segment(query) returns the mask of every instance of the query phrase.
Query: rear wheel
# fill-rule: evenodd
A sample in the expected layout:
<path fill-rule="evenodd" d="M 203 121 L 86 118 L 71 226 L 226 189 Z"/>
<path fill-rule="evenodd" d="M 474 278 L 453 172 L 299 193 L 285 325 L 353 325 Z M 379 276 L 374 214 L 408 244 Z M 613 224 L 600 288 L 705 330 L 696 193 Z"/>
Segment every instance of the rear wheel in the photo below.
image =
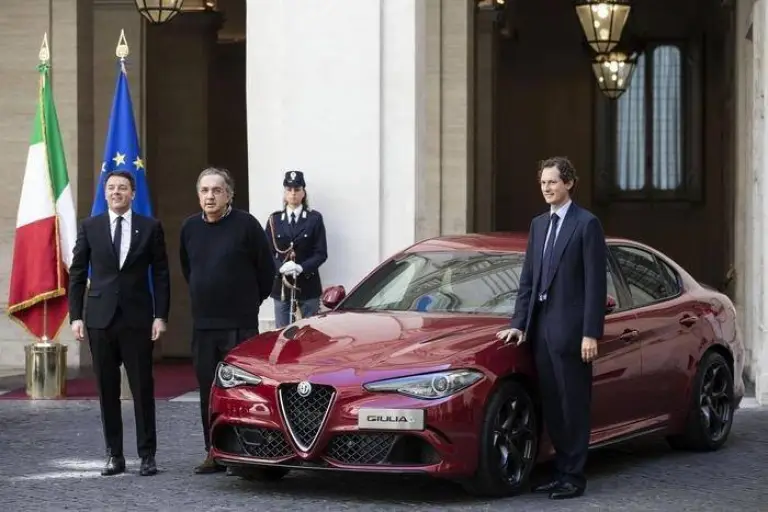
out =
<path fill-rule="evenodd" d="M 492 396 L 488 404 L 480 436 L 478 467 L 473 478 L 462 483 L 469 493 L 480 496 L 499 497 L 515 495 L 526 489 L 531 471 L 535 463 L 539 440 L 536 408 L 530 395 L 522 385 L 511 380 L 502 384 Z"/>
<path fill-rule="evenodd" d="M 735 405 L 733 376 L 727 362 L 723 356 L 715 352 L 708 352 L 701 360 L 694 382 L 685 429 L 682 434 L 668 437 L 668 442 L 673 448 L 700 451 L 710 451 L 718 449 L 726 442 L 732 426 Z"/>

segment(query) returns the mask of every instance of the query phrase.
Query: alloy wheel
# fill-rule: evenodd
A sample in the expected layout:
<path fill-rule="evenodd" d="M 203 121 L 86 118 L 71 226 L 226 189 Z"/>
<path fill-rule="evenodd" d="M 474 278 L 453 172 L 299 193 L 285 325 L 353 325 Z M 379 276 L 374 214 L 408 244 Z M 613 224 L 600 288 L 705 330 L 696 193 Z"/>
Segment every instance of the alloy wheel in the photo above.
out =
<path fill-rule="evenodd" d="M 699 405 L 701 417 L 705 430 L 711 441 L 717 442 L 727 433 L 733 412 L 733 400 L 731 393 L 729 371 L 722 361 L 718 361 L 708 367 L 703 376 L 700 394 Z"/>
<path fill-rule="evenodd" d="M 498 462 L 500 475 L 507 485 L 518 485 L 525 476 L 530 465 L 534 464 L 536 443 L 535 414 L 533 403 L 529 400 L 514 395 L 500 407 L 495 419 L 492 438 L 494 451 L 498 454 Z"/>

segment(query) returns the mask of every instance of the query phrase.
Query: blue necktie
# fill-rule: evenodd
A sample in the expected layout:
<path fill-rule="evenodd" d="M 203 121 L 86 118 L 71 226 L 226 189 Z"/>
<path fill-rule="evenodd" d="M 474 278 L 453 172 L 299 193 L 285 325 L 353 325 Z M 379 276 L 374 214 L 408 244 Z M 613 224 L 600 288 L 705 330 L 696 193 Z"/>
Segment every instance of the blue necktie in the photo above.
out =
<path fill-rule="evenodd" d="M 553 264 L 553 252 L 559 218 L 557 214 L 552 214 L 550 220 L 549 238 L 547 240 L 543 255 L 541 278 L 540 293 L 545 293 L 548 286 Z"/>

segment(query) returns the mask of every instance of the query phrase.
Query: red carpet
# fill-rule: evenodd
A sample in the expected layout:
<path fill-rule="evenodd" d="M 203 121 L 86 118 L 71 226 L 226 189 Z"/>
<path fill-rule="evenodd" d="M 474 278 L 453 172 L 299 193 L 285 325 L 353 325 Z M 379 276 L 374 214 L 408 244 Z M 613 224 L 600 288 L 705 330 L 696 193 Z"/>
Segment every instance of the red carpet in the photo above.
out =
<path fill-rule="evenodd" d="M 159 362 L 154 365 L 155 393 L 155 398 L 159 400 L 168 400 L 196 390 L 198 386 L 191 362 L 175 362 L 171 363 Z M 86 377 L 67 380 L 66 396 L 62 400 L 98 400 L 98 393 L 94 377 Z M 23 386 L 1 395 L 0 400 L 14 399 L 19 400 L 26 400 L 30 399 L 26 394 L 26 390 Z"/>

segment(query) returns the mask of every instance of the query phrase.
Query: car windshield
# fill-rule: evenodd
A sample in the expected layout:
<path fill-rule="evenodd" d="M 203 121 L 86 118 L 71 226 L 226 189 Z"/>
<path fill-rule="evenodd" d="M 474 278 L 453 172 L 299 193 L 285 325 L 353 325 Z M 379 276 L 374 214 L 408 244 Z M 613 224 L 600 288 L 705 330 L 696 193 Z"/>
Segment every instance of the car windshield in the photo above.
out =
<path fill-rule="evenodd" d="M 461 313 L 503 315 L 509 316 L 513 313 L 524 257 L 524 253 L 495 253 L 437 251 L 406 254 L 385 264 L 358 286 L 340 306 L 340 310 L 409 311 L 445 313 Z"/>

